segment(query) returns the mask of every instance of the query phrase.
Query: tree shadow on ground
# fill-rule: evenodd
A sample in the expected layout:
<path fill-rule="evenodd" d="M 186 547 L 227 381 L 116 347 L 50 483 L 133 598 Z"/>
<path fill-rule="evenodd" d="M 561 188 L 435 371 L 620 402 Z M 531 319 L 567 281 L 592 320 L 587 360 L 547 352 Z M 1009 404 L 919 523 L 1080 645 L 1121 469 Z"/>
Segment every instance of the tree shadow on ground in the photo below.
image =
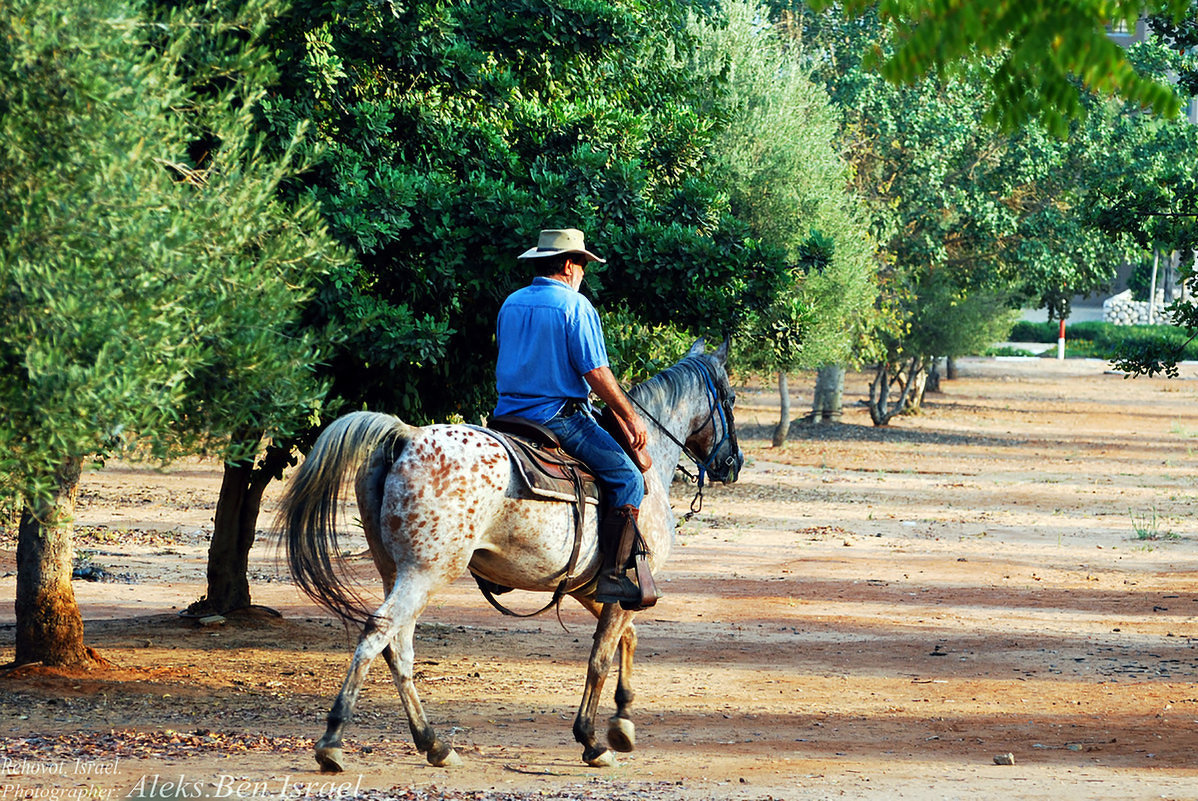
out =
<path fill-rule="evenodd" d="M 861 441 L 883 443 L 901 443 L 980 446 L 989 447 L 1018 447 L 1028 445 L 1031 440 L 1023 437 L 1006 437 L 982 436 L 885 426 L 862 425 L 838 422 L 813 423 L 801 418 L 791 422 L 788 434 L 788 440 L 835 442 L 848 441 Z M 772 440 L 775 424 L 738 424 L 738 434 L 741 439 L 748 440 Z"/>

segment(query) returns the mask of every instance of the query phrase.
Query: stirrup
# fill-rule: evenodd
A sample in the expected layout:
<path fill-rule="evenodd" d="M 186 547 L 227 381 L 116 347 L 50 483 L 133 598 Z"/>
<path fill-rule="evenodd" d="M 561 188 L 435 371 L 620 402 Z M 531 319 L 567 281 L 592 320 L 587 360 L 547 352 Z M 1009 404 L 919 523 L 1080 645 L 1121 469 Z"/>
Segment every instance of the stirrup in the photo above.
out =
<path fill-rule="evenodd" d="M 596 593 L 596 601 L 603 604 L 616 603 L 623 605 L 627 603 L 635 603 L 639 602 L 641 595 L 640 589 L 625 572 L 621 571 L 616 575 L 604 575 L 600 577 Z"/>
<path fill-rule="evenodd" d="M 632 611 L 638 611 L 654 607 L 659 597 L 654 580 L 650 571 L 646 554 L 636 554 L 635 559 L 635 571 L 637 579 L 638 593 L 636 601 L 626 600 L 620 600 L 621 608 Z"/>

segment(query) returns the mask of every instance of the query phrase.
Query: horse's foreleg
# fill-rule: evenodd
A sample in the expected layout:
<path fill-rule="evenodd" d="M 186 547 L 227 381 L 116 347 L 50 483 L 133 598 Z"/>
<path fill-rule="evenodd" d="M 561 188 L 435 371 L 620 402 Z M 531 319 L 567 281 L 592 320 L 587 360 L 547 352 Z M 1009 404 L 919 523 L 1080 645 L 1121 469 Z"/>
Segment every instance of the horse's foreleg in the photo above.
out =
<path fill-rule="evenodd" d="M 340 772 L 344 769 L 342 749 L 342 735 L 345 725 L 349 722 L 370 666 L 374 659 L 389 643 L 393 635 L 394 624 L 384 617 L 374 617 L 367 624 L 356 649 L 342 686 L 328 715 L 326 732 L 315 744 L 315 757 L 322 772 Z"/>
<path fill-rule="evenodd" d="M 635 625 L 630 622 L 625 629 L 619 643 L 620 653 L 620 667 L 615 699 L 617 706 L 617 714 L 610 718 L 607 731 L 607 743 L 615 750 L 621 752 L 632 752 L 635 747 L 635 727 L 631 718 L 630 709 L 635 696 L 631 682 L 633 661 L 638 642 Z M 597 603 L 591 598 L 575 596 L 578 601 L 599 620 L 605 607 Z"/>
<path fill-rule="evenodd" d="M 426 753 L 429 763 L 438 767 L 453 767 L 461 764 L 461 760 L 452 746 L 440 740 L 427 719 L 413 682 L 414 652 L 413 643 L 414 623 L 402 628 L 393 642 L 382 651 L 390 669 L 407 716 L 413 739 L 419 751 Z"/>
<path fill-rule="evenodd" d="M 588 672 L 582 700 L 573 727 L 574 738 L 584 746 L 583 759 L 587 764 L 596 767 L 606 767 L 615 764 L 614 754 L 606 747 L 598 745 L 594 724 L 603 684 L 610 669 L 615 649 L 620 643 L 634 613 L 624 610 L 617 604 L 607 604 L 600 615 L 588 664 Z"/>
<path fill-rule="evenodd" d="M 632 752 L 635 747 L 635 727 L 631 719 L 630 710 L 635 695 L 631 685 L 632 666 L 637 644 L 637 637 L 634 624 L 629 623 L 624 632 L 620 642 L 620 667 L 615 699 L 617 706 L 617 713 L 610 718 L 607 733 L 607 741 L 614 750 L 621 752 Z"/>

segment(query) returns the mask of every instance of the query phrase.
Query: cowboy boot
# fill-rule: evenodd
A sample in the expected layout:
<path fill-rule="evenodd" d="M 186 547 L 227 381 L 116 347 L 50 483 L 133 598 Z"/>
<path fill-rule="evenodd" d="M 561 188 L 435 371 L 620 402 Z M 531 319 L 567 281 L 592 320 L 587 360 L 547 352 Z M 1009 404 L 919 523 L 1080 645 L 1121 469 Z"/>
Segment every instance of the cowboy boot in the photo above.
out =
<path fill-rule="evenodd" d="M 635 506 L 610 507 L 601 522 L 600 543 L 603 560 L 597 587 L 596 598 L 600 603 L 614 603 L 626 600 L 639 601 L 639 591 L 627 575 L 626 570 L 634 545 L 636 521 L 639 511 Z"/>
<path fill-rule="evenodd" d="M 635 506 L 628 505 L 608 510 L 603 520 L 600 543 L 604 556 L 604 560 L 597 586 L 596 599 L 601 603 L 620 603 L 625 609 L 638 610 L 652 606 L 657 601 L 657 593 L 646 559 L 647 553 L 637 527 L 639 511 Z M 639 584 L 634 582 L 627 574 L 627 569 L 633 565 L 633 550 L 640 538 L 641 546 L 636 554 L 635 565 Z"/>

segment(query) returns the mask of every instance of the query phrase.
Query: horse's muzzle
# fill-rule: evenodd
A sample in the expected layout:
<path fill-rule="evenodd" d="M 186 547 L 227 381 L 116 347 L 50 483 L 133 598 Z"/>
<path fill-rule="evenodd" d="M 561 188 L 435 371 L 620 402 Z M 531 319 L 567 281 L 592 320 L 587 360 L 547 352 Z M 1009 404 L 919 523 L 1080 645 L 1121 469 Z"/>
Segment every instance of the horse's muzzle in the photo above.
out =
<path fill-rule="evenodd" d="M 730 455 L 720 464 L 722 476 L 713 474 L 713 478 L 723 483 L 734 483 L 738 479 L 740 470 L 743 466 L 745 457 L 743 451 L 739 447 L 734 455 Z"/>

